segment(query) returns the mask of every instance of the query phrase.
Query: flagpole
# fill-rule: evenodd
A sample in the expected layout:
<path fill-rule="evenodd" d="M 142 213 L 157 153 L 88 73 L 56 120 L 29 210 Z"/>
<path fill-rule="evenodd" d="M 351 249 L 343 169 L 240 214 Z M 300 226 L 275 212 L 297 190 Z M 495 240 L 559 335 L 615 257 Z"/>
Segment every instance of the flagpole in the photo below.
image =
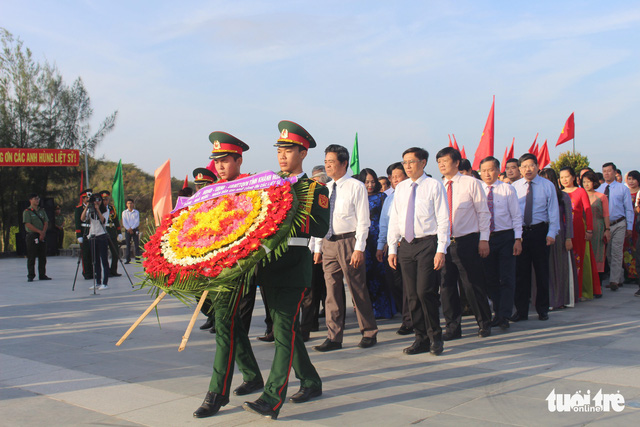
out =
<path fill-rule="evenodd" d="M 573 147 L 573 154 L 575 158 L 575 117 L 574 119 L 574 127 L 573 125 L 574 130 Z"/>

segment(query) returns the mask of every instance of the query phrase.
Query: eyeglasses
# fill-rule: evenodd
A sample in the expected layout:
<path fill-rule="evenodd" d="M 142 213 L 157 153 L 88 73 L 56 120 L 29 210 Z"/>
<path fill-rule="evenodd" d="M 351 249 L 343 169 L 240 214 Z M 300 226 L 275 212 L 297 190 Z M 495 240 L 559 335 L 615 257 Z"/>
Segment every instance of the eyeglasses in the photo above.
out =
<path fill-rule="evenodd" d="M 421 161 L 419 160 L 409 160 L 407 161 L 403 161 L 400 163 L 404 166 L 411 165 L 415 163 L 419 163 Z"/>

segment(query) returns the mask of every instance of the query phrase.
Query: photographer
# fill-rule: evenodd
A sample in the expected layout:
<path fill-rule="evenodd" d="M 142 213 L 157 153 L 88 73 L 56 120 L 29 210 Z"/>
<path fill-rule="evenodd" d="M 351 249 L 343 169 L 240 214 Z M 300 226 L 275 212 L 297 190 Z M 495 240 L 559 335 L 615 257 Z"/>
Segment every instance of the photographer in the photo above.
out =
<path fill-rule="evenodd" d="M 97 289 L 108 289 L 109 266 L 108 259 L 108 238 L 104 226 L 106 219 L 103 214 L 107 212 L 107 208 L 102 204 L 101 196 L 93 194 L 90 198 L 81 215 L 82 222 L 89 220 L 89 238 L 93 247 L 94 273 Z M 104 282 L 101 277 L 104 270 Z"/>

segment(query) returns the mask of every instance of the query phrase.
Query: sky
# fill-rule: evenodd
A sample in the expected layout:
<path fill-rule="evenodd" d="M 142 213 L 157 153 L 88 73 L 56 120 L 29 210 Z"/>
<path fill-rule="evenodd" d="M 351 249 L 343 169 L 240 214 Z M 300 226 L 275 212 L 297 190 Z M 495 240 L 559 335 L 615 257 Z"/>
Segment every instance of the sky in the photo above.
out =
<path fill-rule="evenodd" d="M 357 131 L 361 165 L 384 175 L 387 165 L 400 160 L 404 149 L 418 145 L 431 153 L 426 172 L 439 176 L 434 155 L 448 144 L 448 135 L 453 133 L 472 161 L 495 94 L 495 156 L 500 160 L 514 137 L 516 156 L 525 153 L 537 133 L 540 145 L 548 138 L 551 159 L 572 148 L 571 142 L 554 147 L 567 117 L 575 111 L 576 150 L 587 156 L 597 171 L 605 161 L 613 161 L 624 171 L 640 168 L 640 3 L 636 1 L 430 1 L 181 1 L 0 1 L 0 25 L 25 43 L 38 61 L 54 63 L 69 84 L 81 77 L 92 99 L 94 132 L 107 115 L 118 110 L 116 127 L 97 148 L 96 156 L 135 164 L 150 173 L 170 158 L 172 176 L 181 178 L 207 163 L 212 146 L 207 137 L 213 131 L 227 131 L 252 146 L 244 156 L 243 173 L 279 168 L 273 146 L 279 134 L 277 124 L 284 119 L 300 123 L 318 142 L 305 161 L 306 171 L 323 162 L 325 146 L 338 143 L 351 151 Z"/>

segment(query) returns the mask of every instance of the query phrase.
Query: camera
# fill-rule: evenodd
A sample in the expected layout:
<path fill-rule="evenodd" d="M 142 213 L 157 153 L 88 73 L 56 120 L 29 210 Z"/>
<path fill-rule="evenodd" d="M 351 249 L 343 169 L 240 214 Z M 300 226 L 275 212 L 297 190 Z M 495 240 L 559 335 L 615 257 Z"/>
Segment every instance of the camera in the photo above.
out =
<path fill-rule="evenodd" d="M 91 194 L 90 198 L 89 199 L 89 204 L 92 204 L 96 202 L 102 202 L 102 199 L 100 195 L 98 194 Z"/>

